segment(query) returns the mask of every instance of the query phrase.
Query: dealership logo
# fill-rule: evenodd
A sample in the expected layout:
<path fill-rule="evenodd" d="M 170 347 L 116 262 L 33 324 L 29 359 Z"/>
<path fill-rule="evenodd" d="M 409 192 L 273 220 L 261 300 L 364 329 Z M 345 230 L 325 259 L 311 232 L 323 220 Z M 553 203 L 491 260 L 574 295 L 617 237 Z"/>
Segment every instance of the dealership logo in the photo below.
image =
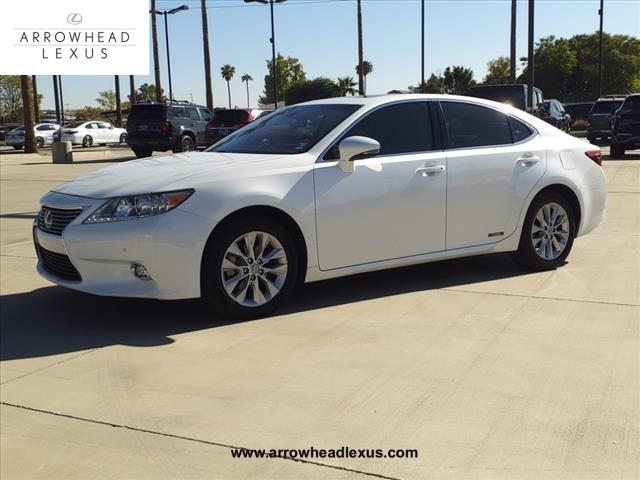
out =
<path fill-rule="evenodd" d="M 78 25 L 82 22 L 83 18 L 81 14 L 77 13 L 72 13 L 67 16 L 67 22 L 72 25 Z"/>

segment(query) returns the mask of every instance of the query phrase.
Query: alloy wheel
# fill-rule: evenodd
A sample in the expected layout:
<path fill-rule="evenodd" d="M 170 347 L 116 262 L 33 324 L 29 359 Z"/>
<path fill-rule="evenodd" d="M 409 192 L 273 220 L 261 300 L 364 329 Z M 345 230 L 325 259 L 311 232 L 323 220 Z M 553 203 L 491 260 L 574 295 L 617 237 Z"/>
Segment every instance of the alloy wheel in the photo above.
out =
<path fill-rule="evenodd" d="M 193 141 L 190 136 L 185 136 L 182 140 L 182 151 L 193 151 L 194 149 L 194 145 Z"/>
<path fill-rule="evenodd" d="M 533 219 L 533 224 L 531 230 L 531 240 L 535 251 L 538 256 L 545 260 L 553 260 L 559 257 L 564 251 L 569 240 L 570 232 L 570 227 L 569 216 L 563 207 L 557 203 L 551 202 L 541 206 Z"/>
<path fill-rule="evenodd" d="M 223 256 L 221 264 L 221 274 L 222 284 L 228 296 L 237 303 L 245 307 L 259 307 L 271 301 L 282 289 L 287 276 L 287 258 L 285 250 L 280 241 L 274 236 L 268 233 L 260 231 L 252 231 L 242 235 L 234 240 L 227 248 Z"/>

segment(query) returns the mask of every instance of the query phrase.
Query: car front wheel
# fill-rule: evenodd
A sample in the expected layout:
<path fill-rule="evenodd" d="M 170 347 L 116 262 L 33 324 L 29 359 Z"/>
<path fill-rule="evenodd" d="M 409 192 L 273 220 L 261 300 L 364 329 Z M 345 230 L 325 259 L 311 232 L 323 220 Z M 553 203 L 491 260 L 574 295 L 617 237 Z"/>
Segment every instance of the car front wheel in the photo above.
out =
<path fill-rule="evenodd" d="M 83 139 L 82 144 L 83 147 L 91 147 L 93 144 L 93 139 L 90 135 L 86 135 Z"/>
<path fill-rule="evenodd" d="M 625 150 L 622 146 L 612 142 L 610 149 L 610 156 L 615 159 L 623 158 L 625 154 Z"/>
<path fill-rule="evenodd" d="M 518 250 L 513 255 L 515 261 L 525 267 L 534 270 L 551 270 L 563 265 L 572 247 L 577 227 L 575 223 L 575 215 L 569 201 L 562 195 L 555 193 L 546 193 L 534 199 L 526 215 Z"/>
<path fill-rule="evenodd" d="M 298 279 L 298 254 L 292 237 L 282 225 L 266 217 L 250 215 L 232 219 L 222 226 L 210 239 L 203 257 L 201 273 L 202 295 L 205 301 L 212 310 L 219 314 L 245 319 L 265 316 L 280 306 L 289 296 L 295 287 Z"/>

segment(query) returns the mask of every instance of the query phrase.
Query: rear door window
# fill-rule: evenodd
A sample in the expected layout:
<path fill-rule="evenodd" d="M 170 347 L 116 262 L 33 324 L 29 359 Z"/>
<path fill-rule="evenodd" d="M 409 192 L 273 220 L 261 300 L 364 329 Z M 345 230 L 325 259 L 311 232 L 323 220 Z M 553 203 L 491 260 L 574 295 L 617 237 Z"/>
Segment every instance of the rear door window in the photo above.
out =
<path fill-rule="evenodd" d="M 170 113 L 172 117 L 179 118 L 186 118 L 187 116 L 186 112 L 184 107 L 170 107 Z"/>
<path fill-rule="evenodd" d="M 212 117 L 212 116 L 208 109 L 200 108 L 200 114 L 202 118 L 202 120 L 206 121 L 210 121 Z"/>
<path fill-rule="evenodd" d="M 188 117 L 193 120 L 201 120 L 200 116 L 197 109 L 196 108 L 188 107 L 186 109 Z"/>
<path fill-rule="evenodd" d="M 507 115 L 500 112 L 483 106 L 459 102 L 441 102 L 449 139 L 449 148 L 468 148 L 512 144 L 511 132 Z"/>

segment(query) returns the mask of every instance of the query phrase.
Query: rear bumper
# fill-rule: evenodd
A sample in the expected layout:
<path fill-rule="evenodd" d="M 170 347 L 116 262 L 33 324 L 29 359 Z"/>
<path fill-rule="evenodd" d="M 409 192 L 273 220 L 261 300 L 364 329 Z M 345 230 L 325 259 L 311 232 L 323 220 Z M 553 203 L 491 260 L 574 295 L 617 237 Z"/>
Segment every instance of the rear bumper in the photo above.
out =
<path fill-rule="evenodd" d="M 130 147 L 134 148 L 149 149 L 163 151 L 174 149 L 178 144 L 178 140 L 175 136 L 163 137 L 134 137 L 128 136 L 127 143 Z"/>
<path fill-rule="evenodd" d="M 640 133 L 625 133 L 621 132 L 616 134 L 612 138 L 613 142 L 625 148 L 640 148 Z"/>

